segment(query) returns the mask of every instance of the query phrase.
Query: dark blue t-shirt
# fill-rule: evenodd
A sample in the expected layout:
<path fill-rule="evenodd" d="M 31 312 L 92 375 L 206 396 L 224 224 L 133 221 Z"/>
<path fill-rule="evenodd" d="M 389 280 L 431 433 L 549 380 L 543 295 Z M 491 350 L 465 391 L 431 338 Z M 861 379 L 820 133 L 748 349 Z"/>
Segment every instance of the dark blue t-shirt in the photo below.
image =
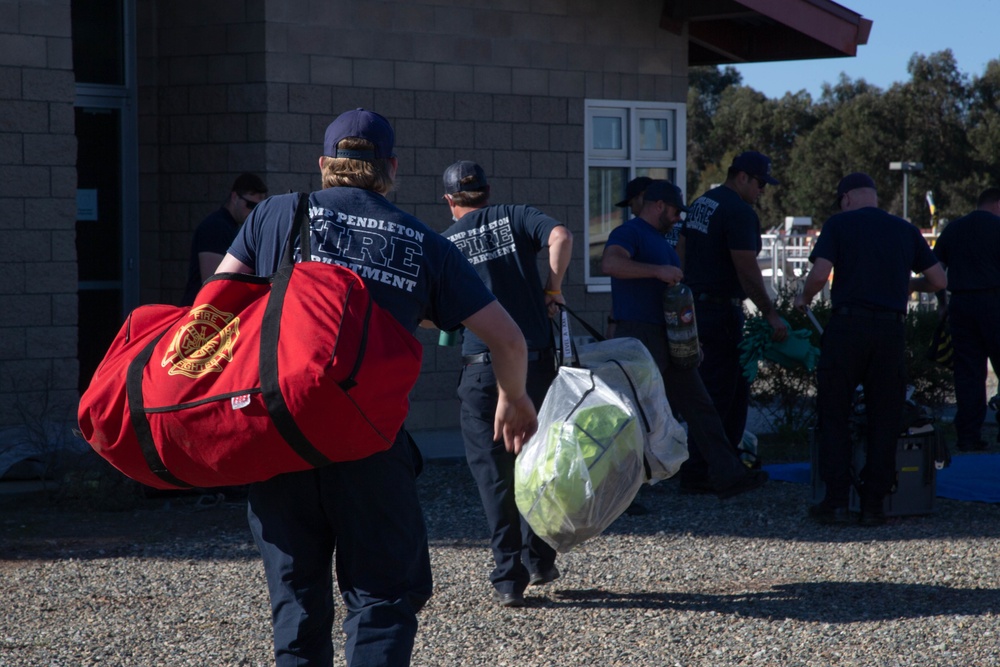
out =
<path fill-rule="evenodd" d="M 987 211 L 977 210 L 948 224 L 940 235 L 934 247 L 934 253 L 947 268 L 949 292 L 957 292 L 983 290 L 1000 288 L 1000 218 Z"/>
<path fill-rule="evenodd" d="M 412 333 L 422 319 L 432 320 L 441 329 L 451 329 L 493 301 L 493 296 L 478 277 L 470 264 L 452 244 L 411 215 L 400 210 L 380 194 L 359 188 L 335 187 L 311 193 L 309 197 L 313 260 L 347 266 L 362 278 L 377 303 L 390 312 Z M 252 268 L 257 275 L 269 276 L 279 267 L 284 247 L 291 230 L 298 193 L 270 197 L 257 205 L 228 251 L 237 259 Z"/>
<path fill-rule="evenodd" d="M 667 284 L 654 278 L 620 279 L 611 277 L 614 320 L 637 321 L 664 326 L 663 295 Z M 679 266 L 679 257 L 664 235 L 641 218 L 635 217 L 610 232 L 606 246 L 620 246 L 627 252 L 632 260 L 649 264 Z"/>
<path fill-rule="evenodd" d="M 553 330 L 547 313 L 537 259 L 538 252 L 547 246 L 550 232 L 561 223 L 533 207 L 522 205 L 493 205 L 468 212 L 445 231 L 443 236 L 453 242 L 474 267 L 480 278 L 494 294 L 521 329 L 529 349 L 543 350 L 553 347 Z M 463 344 L 463 354 L 478 354 L 488 347 L 471 332 L 466 332 Z"/>
<path fill-rule="evenodd" d="M 684 282 L 697 294 L 708 294 L 716 297 L 745 299 L 746 295 L 739 281 L 730 252 L 734 250 L 759 253 L 762 247 L 760 223 L 757 215 L 751 206 L 742 200 L 736 191 L 724 185 L 710 190 L 694 201 L 689 208 L 681 229 L 681 234 L 685 240 L 685 251 Z"/>
<path fill-rule="evenodd" d="M 224 256 L 240 229 L 240 225 L 232 216 L 226 208 L 221 207 L 208 216 L 198 225 L 192 240 L 188 279 L 181 305 L 191 305 L 202 285 L 200 265 L 198 254 L 204 252 L 212 253 Z"/>
<path fill-rule="evenodd" d="M 809 258 L 812 263 L 821 258 L 829 261 L 834 265 L 831 303 L 834 308 L 854 306 L 905 313 L 909 298 L 909 281 L 911 273 L 920 273 L 936 264 L 937 260 L 917 227 L 904 220 L 873 207 L 836 214 L 826 221 Z"/>

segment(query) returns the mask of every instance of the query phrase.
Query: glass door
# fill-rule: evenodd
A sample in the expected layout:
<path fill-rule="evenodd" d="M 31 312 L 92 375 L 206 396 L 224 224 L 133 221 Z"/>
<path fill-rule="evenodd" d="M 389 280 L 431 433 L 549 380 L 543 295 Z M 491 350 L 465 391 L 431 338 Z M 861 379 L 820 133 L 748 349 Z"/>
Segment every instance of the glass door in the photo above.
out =
<path fill-rule="evenodd" d="M 138 305 L 138 187 L 133 32 L 130 28 L 134 0 L 103 0 L 86 2 L 75 0 L 72 5 L 76 86 L 75 131 L 77 142 L 77 201 L 76 246 L 78 266 L 78 356 L 80 368 L 79 389 L 84 390 L 128 312 Z"/>

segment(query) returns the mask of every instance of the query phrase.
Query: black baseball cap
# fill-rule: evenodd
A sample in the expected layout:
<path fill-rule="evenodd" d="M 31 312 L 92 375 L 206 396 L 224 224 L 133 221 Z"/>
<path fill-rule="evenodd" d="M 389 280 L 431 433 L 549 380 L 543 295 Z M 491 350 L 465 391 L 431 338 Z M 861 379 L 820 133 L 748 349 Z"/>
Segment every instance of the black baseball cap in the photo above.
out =
<path fill-rule="evenodd" d="M 480 191 L 487 188 L 488 184 L 485 172 L 481 166 L 474 162 L 466 160 L 460 160 L 449 166 L 445 171 L 442 178 L 445 194 L 454 194 L 459 192 Z"/>
<path fill-rule="evenodd" d="M 646 176 L 642 176 L 631 180 L 627 183 L 625 198 L 621 201 L 615 204 L 616 207 L 626 207 L 630 206 L 630 201 L 639 194 L 643 193 L 649 184 L 654 180 Z"/>
<path fill-rule="evenodd" d="M 675 207 L 680 212 L 687 212 L 688 210 L 684 203 L 683 197 L 681 191 L 677 186 L 670 182 L 665 180 L 654 180 L 646 188 L 643 194 L 643 199 L 647 202 L 662 201 Z"/>
<path fill-rule="evenodd" d="M 757 178 L 766 183 L 777 186 L 779 182 L 771 176 L 771 160 L 768 156 L 756 151 L 745 151 L 734 158 L 731 165 L 731 169 L 744 172 L 753 177 Z"/>

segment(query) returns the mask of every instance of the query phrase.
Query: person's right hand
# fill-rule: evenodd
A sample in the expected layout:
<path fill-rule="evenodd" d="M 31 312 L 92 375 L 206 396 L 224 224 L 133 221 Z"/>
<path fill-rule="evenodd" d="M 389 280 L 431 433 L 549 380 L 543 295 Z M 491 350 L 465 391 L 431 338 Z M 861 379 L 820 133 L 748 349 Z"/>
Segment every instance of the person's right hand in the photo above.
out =
<path fill-rule="evenodd" d="M 500 391 L 496 410 L 494 430 L 494 442 L 503 439 L 505 448 L 509 453 L 519 454 L 523 446 L 537 430 L 538 426 L 536 411 L 530 397 L 525 393 L 518 399 L 510 400 L 504 392 Z"/>
<path fill-rule="evenodd" d="M 801 312 L 805 313 L 807 310 L 809 305 L 806 301 L 803 294 L 799 293 L 794 296 L 793 303 L 793 307 Z"/>
<path fill-rule="evenodd" d="M 657 270 L 657 278 L 669 286 L 673 286 L 681 282 L 684 276 L 683 271 L 678 267 L 670 265 L 660 265 Z"/>

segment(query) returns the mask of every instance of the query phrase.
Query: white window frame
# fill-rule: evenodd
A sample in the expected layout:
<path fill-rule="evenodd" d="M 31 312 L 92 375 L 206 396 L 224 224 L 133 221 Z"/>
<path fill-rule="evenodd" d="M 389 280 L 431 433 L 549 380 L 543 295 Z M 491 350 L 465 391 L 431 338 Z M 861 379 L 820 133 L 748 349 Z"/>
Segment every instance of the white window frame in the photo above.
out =
<path fill-rule="evenodd" d="M 590 256 L 591 245 L 590 172 L 592 167 L 625 168 L 628 173 L 627 181 L 635 177 L 639 171 L 654 168 L 673 169 L 675 183 L 684 193 L 686 180 L 686 103 L 585 99 L 585 125 L 584 129 L 585 143 L 583 176 L 584 180 L 584 211 L 585 283 L 589 292 L 610 292 L 610 277 L 591 275 Z M 594 116 L 617 116 L 622 118 L 623 138 L 621 151 L 600 150 L 593 147 L 593 120 Z M 639 144 L 639 120 L 649 118 L 666 120 L 670 123 L 665 150 L 642 150 Z M 616 200 L 622 193 L 612 193 Z"/>

